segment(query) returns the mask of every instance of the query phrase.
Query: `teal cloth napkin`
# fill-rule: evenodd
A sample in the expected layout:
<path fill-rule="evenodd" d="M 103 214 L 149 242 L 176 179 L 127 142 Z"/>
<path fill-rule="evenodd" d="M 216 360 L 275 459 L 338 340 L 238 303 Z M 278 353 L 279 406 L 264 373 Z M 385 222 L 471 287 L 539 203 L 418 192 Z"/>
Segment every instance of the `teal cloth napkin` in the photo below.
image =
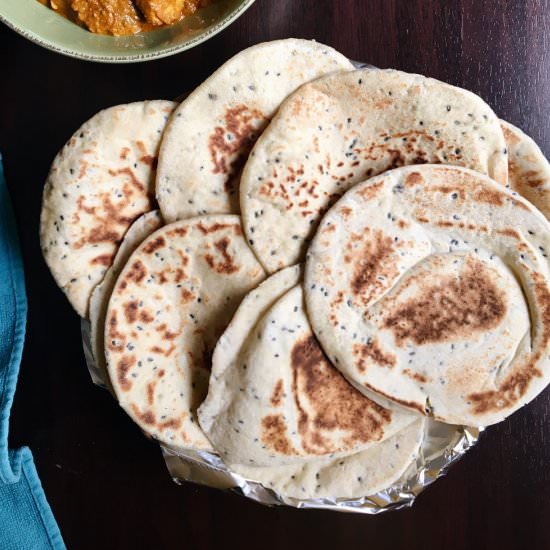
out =
<path fill-rule="evenodd" d="M 5 550 L 20 550 L 65 549 L 64 543 L 43 491 L 34 463 L 31 451 L 26 447 L 15 450 L 8 450 L 8 439 L 9 417 L 17 380 L 24 342 L 27 308 L 23 270 L 13 213 L 3 173 L 2 158 L 0 154 L 0 549 Z"/>

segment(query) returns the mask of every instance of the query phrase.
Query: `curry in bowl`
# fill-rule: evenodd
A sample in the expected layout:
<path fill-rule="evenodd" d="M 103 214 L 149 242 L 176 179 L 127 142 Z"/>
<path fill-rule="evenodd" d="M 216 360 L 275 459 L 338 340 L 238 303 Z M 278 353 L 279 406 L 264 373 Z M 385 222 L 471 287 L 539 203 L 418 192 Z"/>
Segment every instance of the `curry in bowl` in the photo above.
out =
<path fill-rule="evenodd" d="M 193 14 L 197 9 L 211 4 L 217 0 L 37 0 L 41 3 L 49 7 L 57 13 L 94 33 L 118 36 L 129 35 L 151 30 L 173 24 L 185 17 Z"/>

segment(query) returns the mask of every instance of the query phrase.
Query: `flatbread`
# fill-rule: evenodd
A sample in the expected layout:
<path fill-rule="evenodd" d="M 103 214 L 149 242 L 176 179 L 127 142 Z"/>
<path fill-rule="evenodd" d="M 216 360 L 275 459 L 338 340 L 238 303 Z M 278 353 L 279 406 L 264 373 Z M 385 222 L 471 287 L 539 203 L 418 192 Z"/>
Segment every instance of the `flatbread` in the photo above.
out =
<path fill-rule="evenodd" d="M 176 104 L 172 102 L 159 100 L 133 103 L 103 110 L 86 122 L 71 138 L 54 159 L 44 190 L 42 207 L 40 235 L 43 254 L 54 278 L 80 316 L 87 317 L 90 294 L 111 264 L 119 244 L 130 225 L 142 214 L 155 208 L 154 197 L 155 168 L 159 145 L 166 122 Z"/>
<path fill-rule="evenodd" d="M 509 187 L 523 196 L 538 208 L 546 217 L 550 219 L 550 164 L 534 140 L 527 135 L 518 128 L 505 121 L 501 121 L 502 128 L 508 148 L 509 166 Z"/>
<path fill-rule="evenodd" d="M 376 394 L 447 423 L 477 426 L 497 423 L 542 392 L 550 379 L 550 276 L 547 253 L 550 248 L 550 223 L 524 198 L 480 174 L 462 168 L 428 165 L 396 169 L 352 188 L 326 214 L 308 252 L 305 275 L 306 305 L 315 333 L 327 353 L 347 377 L 371 396 Z"/>
<path fill-rule="evenodd" d="M 305 312 L 301 285 L 295 286 L 282 295 L 284 283 L 291 284 L 291 278 L 283 271 L 272 284 L 270 280 L 251 294 L 261 296 L 247 299 L 261 302 L 256 310 L 245 304 L 245 310 L 239 310 L 228 331 L 221 337 L 214 354 L 212 375 L 207 399 L 199 411 L 200 424 L 225 463 L 272 467 L 326 457 L 342 456 L 364 449 L 389 437 L 416 419 L 418 415 L 383 408 L 361 394 L 330 364 L 313 335 Z M 263 296 L 280 296 L 267 310 Z M 249 330 L 255 318 L 254 328 Z"/>
<path fill-rule="evenodd" d="M 303 83 L 334 71 L 350 70 L 354 67 L 345 57 L 330 47 L 308 40 L 286 39 L 256 45 L 237 54 L 216 71 L 181 104 L 167 129 L 160 152 L 157 182 L 157 197 L 164 217 L 168 222 L 203 214 L 226 213 L 239 213 L 238 181 L 241 169 L 254 142 L 284 99 Z"/>
<path fill-rule="evenodd" d="M 372 495 L 389 487 L 401 478 L 417 457 L 424 435 L 424 420 L 419 418 L 390 438 L 378 443 L 363 451 L 345 457 L 320 459 L 298 464 L 267 468 L 231 464 L 230 470 L 248 479 L 253 480 L 287 498 L 305 499 L 320 498 L 359 498 Z"/>
<path fill-rule="evenodd" d="M 271 272 L 303 260 L 308 239 L 312 237 L 322 214 L 339 196 L 353 185 L 389 169 L 409 164 L 438 163 L 465 166 L 490 176 L 503 184 L 507 184 L 507 162 L 506 147 L 498 118 L 484 101 L 472 93 L 426 77 L 392 70 L 360 70 L 327 76 L 305 85 L 285 101 L 256 144 L 243 171 L 240 193 L 243 222 L 247 239 L 267 271 Z"/>
<path fill-rule="evenodd" d="M 154 438 L 175 449 L 212 449 L 197 422 L 196 410 L 206 395 L 210 370 L 210 355 L 219 336 L 225 329 L 242 298 L 263 280 L 264 272 L 244 240 L 239 216 L 206 216 L 165 226 L 146 239 L 132 255 L 118 279 L 110 300 L 106 320 L 105 343 L 108 372 L 119 403 L 138 425 Z"/>
<path fill-rule="evenodd" d="M 143 215 L 134 222 L 127 231 L 110 268 L 106 272 L 102 282 L 97 285 L 91 294 L 89 312 L 91 331 L 91 340 L 92 352 L 95 363 L 105 382 L 109 385 L 109 379 L 106 368 L 104 343 L 105 321 L 109 300 L 118 276 L 133 252 L 148 236 L 161 227 L 164 223 L 159 210 L 154 210 Z"/>

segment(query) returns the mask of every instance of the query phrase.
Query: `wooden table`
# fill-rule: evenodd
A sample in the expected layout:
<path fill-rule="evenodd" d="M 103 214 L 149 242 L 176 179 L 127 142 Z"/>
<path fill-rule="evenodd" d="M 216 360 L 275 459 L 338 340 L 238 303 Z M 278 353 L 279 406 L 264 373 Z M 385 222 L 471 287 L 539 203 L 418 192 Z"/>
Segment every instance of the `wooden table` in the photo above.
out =
<path fill-rule="evenodd" d="M 157 446 L 146 440 L 108 394 L 90 383 L 80 342 L 79 321 L 54 283 L 40 255 L 38 232 L 41 192 L 50 162 L 73 130 L 102 107 L 147 98 L 171 98 L 194 87 L 233 54 L 255 42 L 291 36 L 313 38 L 336 47 L 351 58 L 386 67 L 421 73 L 473 90 L 490 103 L 499 115 L 524 128 L 550 155 L 550 0 L 259 0 L 238 22 L 195 50 L 160 61 L 131 65 L 102 65 L 73 60 L 39 48 L 0 25 L 0 144 L 19 225 L 26 269 L 29 310 L 27 341 L 12 417 L 11 446 L 31 446 L 45 490 L 69 548 L 187 549 L 248 548 L 386 548 L 433 549 L 550 547 L 550 390 L 506 421 L 488 430 L 477 447 L 419 498 L 413 509 L 376 517 L 264 507 L 239 497 L 192 485 L 176 486 L 169 478 Z"/>

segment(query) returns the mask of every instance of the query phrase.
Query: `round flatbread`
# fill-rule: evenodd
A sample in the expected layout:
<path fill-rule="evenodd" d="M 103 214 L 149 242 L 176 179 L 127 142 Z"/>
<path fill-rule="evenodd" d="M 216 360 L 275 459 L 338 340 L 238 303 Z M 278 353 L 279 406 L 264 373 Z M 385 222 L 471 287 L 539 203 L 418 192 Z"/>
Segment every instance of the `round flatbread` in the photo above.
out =
<path fill-rule="evenodd" d="M 80 316 L 87 317 L 90 294 L 112 262 L 119 244 L 130 225 L 142 214 L 154 209 L 154 185 L 157 153 L 165 124 L 176 104 L 169 101 L 158 100 L 133 103 L 103 110 L 86 122 L 71 138 L 55 158 L 44 189 L 40 233 L 42 250 L 46 261 L 56 281 Z"/>
<path fill-rule="evenodd" d="M 312 237 L 322 213 L 345 191 L 355 184 L 389 169 L 409 164 L 436 163 L 465 166 L 490 176 L 503 184 L 507 183 L 507 161 L 506 147 L 498 118 L 484 101 L 472 93 L 426 77 L 390 70 L 360 70 L 327 76 L 305 85 L 285 101 L 256 144 L 243 171 L 240 190 L 241 208 L 246 236 L 258 257 L 269 273 L 302 260 L 308 240 Z"/>
<path fill-rule="evenodd" d="M 313 335 L 305 312 L 301 285 L 296 285 L 285 293 L 285 286 L 291 284 L 298 274 L 295 269 L 293 278 L 284 270 L 251 293 L 218 343 L 213 359 L 213 367 L 208 396 L 198 413 L 201 426 L 225 462 L 257 466 L 277 466 L 330 456 L 342 456 L 364 449 L 389 437 L 416 419 L 417 415 L 402 411 L 385 409 L 361 394 L 330 364 Z"/>
<path fill-rule="evenodd" d="M 91 294 L 89 312 L 91 331 L 91 347 L 95 364 L 106 384 L 109 384 L 109 378 L 107 374 L 104 348 L 105 320 L 110 297 L 119 274 L 126 264 L 130 256 L 139 245 L 150 235 L 161 227 L 164 223 L 158 210 L 154 210 L 143 215 L 134 222 L 127 231 L 110 268 L 106 272 L 102 282 L 97 285 Z"/>
<path fill-rule="evenodd" d="M 315 332 L 323 347 L 344 374 L 368 394 L 382 396 L 448 423 L 478 426 L 496 423 L 535 397 L 550 381 L 550 278 L 547 253 L 550 249 L 550 224 L 529 202 L 483 175 L 462 168 L 430 165 L 403 168 L 388 172 L 351 189 L 326 213 L 308 252 L 305 275 L 306 306 Z"/>
<path fill-rule="evenodd" d="M 273 490 L 284 497 L 298 499 L 327 498 L 334 499 L 357 498 L 365 497 L 386 489 L 399 480 L 416 459 L 424 436 L 424 421 L 421 417 L 390 438 L 374 445 L 363 451 L 345 457 L 320 459 L 298 464 L 267 468 L 231 464 L 230 470 L 246 478 L 260 483 L 265 487 Z"/>
<path fill-rule="evenodd" d="M 164 217 L 168 222 L 203 214 L 226 213 L 239 213 L 238 183 L 241 169 L 253 144 L 283 100 L 303 83 L 334 71 L 350 70 L 354 67 L 345 57 L 330 47 L 309 40 L 287 39 L 255 45 L 237 54 L 216 71 L 181 104 L 167 129 L 160 152 L 157 182 L 157 197 Z"/>
<path fill-rule="evenodd" d="M 175 449 L 211 449 L 210 445 L 197 423 L 196 410 L 206 395 L 210 370 L 210 355 L 219 336 L 223 332 L 244 295 L 262 281 L 265 273 L 244 240 L 239 216 L 207 216 L 168 225 L 155 232 L 138 247 L 119 276 L 110 300 L 106 319 L 105 346 L 108 370 L 112 385 L 121 406 L 146 433 Z"/>
<path fill-rule="evenodd" d="M 501 121 L 502 128 L 508 148 L 509 168 L 509 187 L 523 196 L 538 208 L 546 217 L 550 219 L 550 164 L 536 143 L 528 136 L 518 128 L 505 121 Z"/>

